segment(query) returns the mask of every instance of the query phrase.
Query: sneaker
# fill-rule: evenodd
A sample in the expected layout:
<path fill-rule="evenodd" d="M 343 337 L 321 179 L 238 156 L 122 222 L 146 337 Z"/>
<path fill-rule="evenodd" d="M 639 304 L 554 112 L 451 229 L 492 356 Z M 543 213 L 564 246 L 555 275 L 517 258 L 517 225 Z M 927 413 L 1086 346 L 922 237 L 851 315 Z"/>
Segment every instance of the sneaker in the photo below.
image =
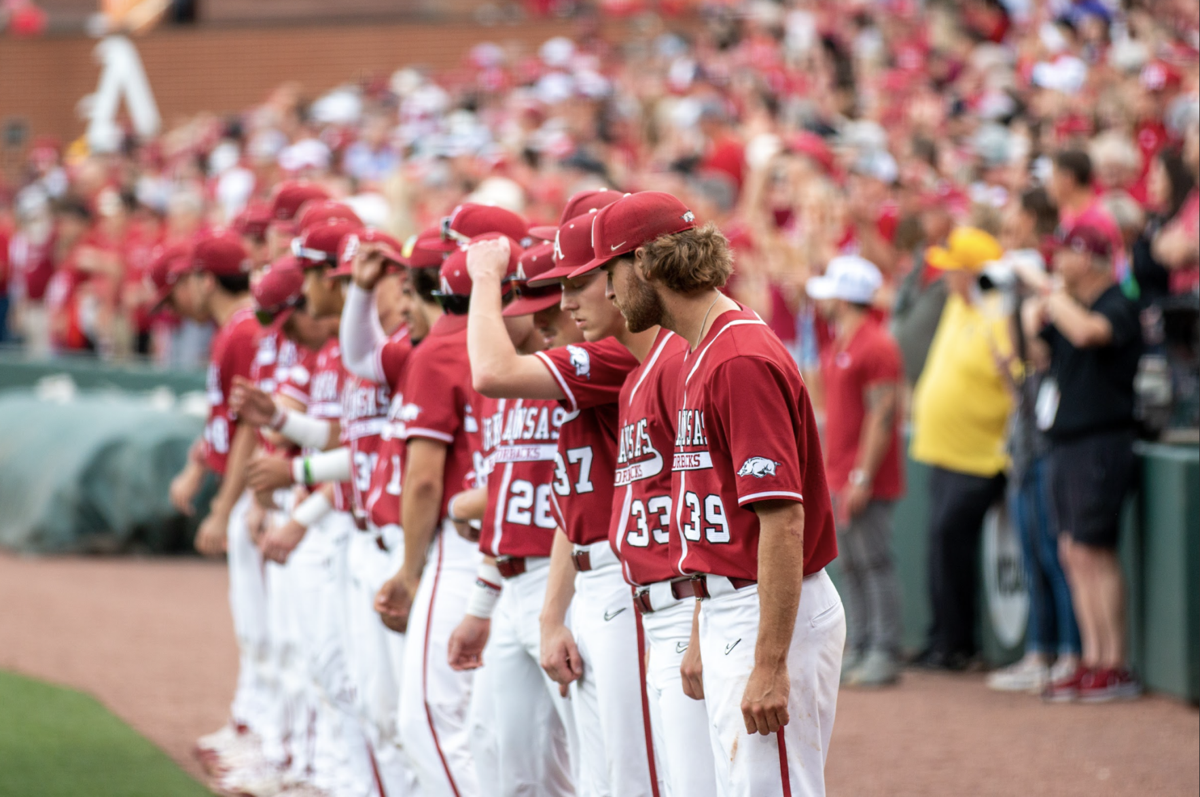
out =
<path fill-rule="evenodd" d="M 920 669 L 945 672 L 963 672 L 973 665 L 973 655 L 963 652 L 946 652 L 937 648 L 929 648 L 920 653 L 911 661 L 911 665 Z"/>
<path fill-rule="evenodd" d="M 217 780 L 221 792 L 241 797 L 274 797 L 284 790 L 284 780 L 281 772 L 276 768 L 261 763 L 228 772 Z"/>
<path fill-rule="evenodd" d="M 1075 672 L 1080 662 L 1078 655 L 1065 654 L 1059 656 L 1050 670 L 1049 677 L 1049 684 L 1065 679 Z"/>
<path fill-rule="evenodd" d="M 871 688 L 895 684 L 899 677 L 899 667 L 894 657 L 883 651 L 872 650 L 866 655 L 859 666 L 843 676 L 843 682 L 850 686 Z"/>
<path fill-rule="evenodd" d="M 201 737 L 197 741 L 195 747 L 198 754 L 216 752 L 225 748 L 236 741 L 239 736 L 249 731 L 243 726 L 239 726 L 231 721 L 216 731 Z"/>
<path fill-rule="evenodd" d="M 1091 673 L 1091 669 L 1079 663 L 1073 672 L 1060 680 L 1053 681 L 1043 690 L 1042 695 L 1043 701 L 1055 703 L 1072 702 L 1078 698 L 1082 679 Z"/>
<path fill-rule="evenodd" d="M 987 679 L 987 686 L 992 690 L 1007 692 L 1040 692 L 1051 682 L 1050 668 L 1038 658 L 1027 656 L 1007 667 L 991 673 Z"/>
<path fill-rule="evenodd" d="M 1142 694 L 1142 685 L 1128 669 L 1123 668 L 1111 669 L 1095 669 L 1080 681 L 1078 699 L 1082 702 L 1093 703 L 1135 699 Z"/>

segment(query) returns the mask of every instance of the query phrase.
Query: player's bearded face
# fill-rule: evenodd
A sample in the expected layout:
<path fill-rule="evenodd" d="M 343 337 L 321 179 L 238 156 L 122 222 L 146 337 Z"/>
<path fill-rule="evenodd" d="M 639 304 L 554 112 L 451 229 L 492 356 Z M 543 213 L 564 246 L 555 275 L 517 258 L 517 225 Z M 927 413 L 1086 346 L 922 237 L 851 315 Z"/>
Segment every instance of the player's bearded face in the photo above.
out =
<path fill-rule="evenodd" d="M 622 261 L 612 268 L 611 277 L 613 284 L 613 301 L 624 317 L 630 331 L 636 333 L 644 331 L 660 323 L 663 315 L 663 307 L 661 299 L 655 289 L 638 274 L 636 268 L 628 261 Z"/>

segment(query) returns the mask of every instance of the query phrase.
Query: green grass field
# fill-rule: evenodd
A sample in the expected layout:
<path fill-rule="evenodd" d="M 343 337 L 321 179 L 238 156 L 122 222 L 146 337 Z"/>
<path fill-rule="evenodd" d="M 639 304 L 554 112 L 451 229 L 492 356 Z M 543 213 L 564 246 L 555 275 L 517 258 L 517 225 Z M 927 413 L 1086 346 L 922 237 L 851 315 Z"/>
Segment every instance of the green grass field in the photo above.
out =
<path fill-rule="evenodd" d="M 109 712 L 91 696 L 0 671 L 0 797 L 204 797 L 211 793 L 183 772 L 165 754 Z"/>

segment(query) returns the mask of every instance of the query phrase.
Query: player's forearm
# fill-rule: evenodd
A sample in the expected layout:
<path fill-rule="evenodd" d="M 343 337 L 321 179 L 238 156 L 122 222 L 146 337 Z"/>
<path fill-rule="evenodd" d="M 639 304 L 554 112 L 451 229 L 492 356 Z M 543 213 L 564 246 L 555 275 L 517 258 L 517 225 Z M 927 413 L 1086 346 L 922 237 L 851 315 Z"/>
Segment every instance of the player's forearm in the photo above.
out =
<path fill-rule="evenodd" d="M 308 485 L 349 481 L 352 477 L 352 463 L 351 452 L 348 445 L 319 452 L 308 456 L 295 457 L 292 461 L 292 478 L 294 483 Z"/>
<path fill-rule="evenodd" d="M 416 579 L 424 569 L 429 546 L 436 531 L 441 512 L 442 493 L 441 474 L 440 469 L 434 478 L 420 474 L 412 475 L 405 479 L 402 495 L 401 516 L 405 549 L 404 569 Z"/>
<path fill-rule="evenodd" d="M 501 291 L 498 283 L 480 280 L 473 283 L 468 320 L 467 342 L 474 388 L 484 395 L 495 398 L 559 399 L 564 398 L 561 389 L 549 372 L 535 357 L 518 353 L 505 327 L 502 314 Z"/>
<path fill-rule="evenodd" d="M 280 406 L 277 400 L 277 411 L 269 427 L 300 447 L 322 450 L 337 446 L 339 442 L 340 428 L 335 422 L 326 419 L 316 418 L 299 411 Z"/>
<path fill-rule="evenodd" d="M 571 556 L 574 546 L 560 529 L 555 532 L 552 549 L 546 590 L 543 608 L 540 618 L 541 625 L 560 625 L 565 622 L 566 614 L 574 595 L 575 587 L 575 571 Z"/>
<path fill-rule="evenodd" d="M 377 354 L 378 348 L 387 338 L 379 322 L 372 291 L 367 291 L 351 282 L 347 290 L 345 303 L 341 317 L 339 331 L 342 361 L 347 370 L 361 378 L 376 382 L 384 382 L 383 374 L 379 371 Z"/>
<path fill-rule="evenodd" d="M 449 500 L 448 513 L 452 520 L 459 521 L 482 520 L 487 509 L 487 488 L 473 488 L 456 494 Z"/>
<path fill-rule="evenodd" d="M 755 654 L 756 666 L 776 667 L 784 665 L 792 637 L 800 599 L 803 564 L 804 511 L 801 503 L 779 501 L 756 505 L 760 523 L 760 534 L 758 556 L 758 585 L 760 608 L 760 623 Z"/>
<path fill-rule="evenodd" d="M 231 512 L 234 505 L 245 489 L 247 478 L 247 466 L 257 445 L 255 431 L 247 425 L 238 423 L 234 434 L 226 464 L 226 470 L 217 493 L 212 500 L 211 509 L 213 513 L 227 515 Z"/>

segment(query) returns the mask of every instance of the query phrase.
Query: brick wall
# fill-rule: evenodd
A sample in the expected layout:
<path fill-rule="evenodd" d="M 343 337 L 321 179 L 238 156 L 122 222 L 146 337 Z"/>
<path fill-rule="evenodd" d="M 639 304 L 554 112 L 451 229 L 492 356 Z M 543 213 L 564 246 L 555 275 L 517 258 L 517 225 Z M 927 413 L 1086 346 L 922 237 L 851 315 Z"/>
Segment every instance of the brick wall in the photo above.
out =
<path fill-rule="evenodd" d="M 235 112 L 263 99 L 272 88 L 285 81 L 298 81 L 310 96 L 366 73 L 390 73 L 401 66 L 425 64 L 437 70 L 457 66 L 469 48 L 480 41 L 519 42 L 531 49 L 552 36 L 571 33 L 570 23 L 553 21 L 487 28 L 473 23 L 344 25 L 231 28 L 161 29 L 135 40 L 165 124 L 199 111 Z M 100 70 L 92 55 L 96 40 L 79 35 L 27 40 L 0 38 L 0 125 L 16 117 L 26 121 L 32 136 L 50 134 L 68 142 L 86 129 L 75 110 L 80 99 L 96 89 Z M 18 154 L 10 151 L 0 158 L 11 168 Z"/>

